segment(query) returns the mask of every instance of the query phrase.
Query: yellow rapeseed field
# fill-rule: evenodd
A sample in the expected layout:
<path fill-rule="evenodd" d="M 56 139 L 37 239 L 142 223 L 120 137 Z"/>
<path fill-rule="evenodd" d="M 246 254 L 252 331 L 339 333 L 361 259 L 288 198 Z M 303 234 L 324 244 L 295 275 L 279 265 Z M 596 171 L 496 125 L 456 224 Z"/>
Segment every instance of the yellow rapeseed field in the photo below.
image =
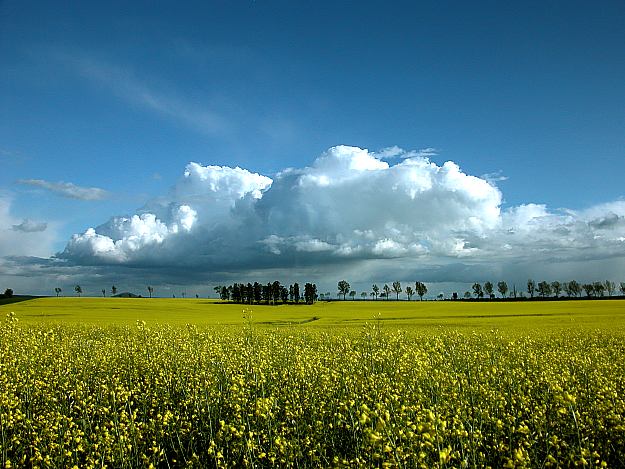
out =
<path fill-rule="evenodd" d="M 426 305 L 393 303 L 339 303 L 309 307 L 274 308 L 208 305 L 228 312 L 230 320 L 210 309 L 211 320 L 186 310 L 201 302 L 167 302 L 168 308 L 181 307 L 182 320 L 173 308 L 152 320 L 137 301 L 91 300 L 91 321 L 86 311 L 58 316 L 72 302 L 49 299 L 4 306 L 0 334 L 0 460 L 3 467 L 537 467 L 622 467 L 625 461 L 625 335 L 622 325 L 625 301 L 537 303 L 516 310 L 507 304 Z M 95 317 L 110 314 L 108 322 Z M 342 322 L 339 308 L 346 311 Z"/>

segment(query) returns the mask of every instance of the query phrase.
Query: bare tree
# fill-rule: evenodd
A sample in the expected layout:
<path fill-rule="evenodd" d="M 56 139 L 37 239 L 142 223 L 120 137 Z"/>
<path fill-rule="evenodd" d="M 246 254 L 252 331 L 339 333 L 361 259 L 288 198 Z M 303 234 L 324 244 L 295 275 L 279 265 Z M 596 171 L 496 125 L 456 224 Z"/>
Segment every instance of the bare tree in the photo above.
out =
<path fill-rule="evenodd" d="M 527 284 L 527 290 L 530 295 L 531 299 L 532 298 L 534 297 L 534 293 L 536 289 L 536 284 L 534 280 L 530 279 L 528 279 Z"/>
<path fill-rule="evenodd" d="M 620 282 L 620 291 L 622 295 L 625 295 L 625 282 Z"/>
<path fill-rule="evenodd" d="M 149 297 L 152 298 L 152 295 L 154 290 L 152 286 L 147 286 L 148 294 L 149 292 Z"/>

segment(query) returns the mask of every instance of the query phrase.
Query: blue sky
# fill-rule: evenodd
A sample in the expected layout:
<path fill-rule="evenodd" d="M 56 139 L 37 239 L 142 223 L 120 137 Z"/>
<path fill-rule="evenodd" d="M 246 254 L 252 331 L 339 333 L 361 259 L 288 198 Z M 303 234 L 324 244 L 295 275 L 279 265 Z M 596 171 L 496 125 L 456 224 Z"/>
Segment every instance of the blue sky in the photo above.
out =
<path fill-rule="evenodd" d="M 156 198 L 170 195 L 190 162 L 241 168 L 273 178 L 286 168 L 305 168 L 333 146 L 344 145 L 368 149 L 372 154 L 393 146 L 409 150 L 436 149 L 425 153 L 440 167 L 450 159 L 467 175 L 490 178 L 502 195 L 497 205 L 504 211 L 529 204 L 545 204 L 548 216 L 565 210 L 581 211 L 623 200 L 622 177 L 625 172 L 625 7 L 622 2 L 528 2 L 506 5 L 496 2 L 357 2 L 199 2 L 184 5 L 147 2 L 53 2 L 3 1 L 0 6 L 0 191 L 6 201 L 7 229 L 26 220 L 48 227 L 38 233 L 46 239 L 12 248 L 6 235 L 1 255 L 49 256 L 64 250 L 71 235 L 105 223 L 113 216 L 132 215 Z M 107 191 L 105 196 L 83 201 L 48 185 L 60 182 Z M 597 216 L 624 215 L 614 208 Z M 268 230 L 258 242 L 276 233 Z M 395 239 L 387 233 L 378 240 Z M 618 227 L 614 240 L 624 234 Z"/>

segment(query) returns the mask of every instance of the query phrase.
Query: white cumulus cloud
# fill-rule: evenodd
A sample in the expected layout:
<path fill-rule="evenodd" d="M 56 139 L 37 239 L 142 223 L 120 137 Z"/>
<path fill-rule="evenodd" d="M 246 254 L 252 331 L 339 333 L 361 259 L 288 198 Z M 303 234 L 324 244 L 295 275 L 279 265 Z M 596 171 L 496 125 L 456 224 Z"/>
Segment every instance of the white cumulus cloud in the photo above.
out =
<path fill-rule="evenodd" d="M 152 266 L 226 272 L 260 271 L 264 269 L 357 264 L 364 266 L 358 274 L 388 267 L 390 262 L 408 272 L 417 270 L 419 266 L 437 269 L 436 276 L 453 275 L 462 270 L 452 266 L 459 264 L 513 266 L 550 259 L 563 264 L 589 259 L 622 258 L 625 246 L 625 201 L 618 201 L 579 211 L 550 209 L 544 205 L 530 203 L 502 210 L 502 194 L 493 179 L 466 174 L 455 162 L 448 161 L 440 165 L 430 160 L 431 150 L 410 153 L 394 146 L 377 153 L 356 147 L 338 146 L 329 149 L 305 168 L 289 168 L 270 178 L 244 169 L 189 163 L 182 177 L 169 193 L 150 201 L 134 216 L 113 218 L 104 224 L 73 236 L 59 257 L 77 264 Z M 382 159 L 390 156 L 402 156 L 395 165 Z"/>

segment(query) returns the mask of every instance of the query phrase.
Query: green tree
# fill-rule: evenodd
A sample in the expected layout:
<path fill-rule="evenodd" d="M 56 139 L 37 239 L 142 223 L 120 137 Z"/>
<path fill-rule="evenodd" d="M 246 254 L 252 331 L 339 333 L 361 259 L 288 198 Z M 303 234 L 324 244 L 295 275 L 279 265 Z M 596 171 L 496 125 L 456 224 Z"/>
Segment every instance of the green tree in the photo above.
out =
<path fill-rule="evenodd" d="M 391 288 L 387 285 L 389 284 L 385 284 L 383 288 L 385 296 L 386 299 L 388 300 L 391 290 Z"/>
<path fill-rule="evenodd" d="M 317 288 L 315 284 L 310 283 L 306 283 L 304 287 L 304 299 L 307 304 L 313 304 L 314 302 L 317 298 Z M 325 295 L 328 296 L 330 295 Z"/>
<path fill-rule="evenodd" d="M 104 289 L 101 290 L 103 297 L 107 296 L 106 295 L 106 290 Z"/>
<path fill-rule="evenodd" d="M 293 288 L 294 300 L 296 304 L 299 303 L 300 299 L 300 287 L 298 283 L 296 283 L 298 282 L 294 283 Z"/>
<path fill-rule="evenodd" d="M 412 296 L 413 296 L 415 292 L 414 291 L 411 286 L 407 286 L 405 290 L 405 292 L 408 298 L 408 301 L 410 301 Z"/>
<path fill-rule="evenodd" d="M 4 297 L 7 298 L 9 298 L 13 297 L 14 292 L 13 289 L 9 288 L 7 288 L 4 293 Z"/>
<path fill-rule="evenodd" d="M 60 297 L 59 296 L 62 291 L 62 289 L 58 287 L 57 287 L 53 290 L 55 290 L 56 296 L 56 297 Z"/>
<path fill-rule="evenodd" d="M 375 298 L 375 300 L 377 300 L 380 290 L 380 288 L 376 285 L 378 284 L 373 284 L 372 287 L 372 293 L 374 294 Z"/>
<path fill-rule="evenodd" d="M 254 282 L 252 289 L 253 289 L 253 300 L 256 304 L 260 304 L 260 303 L 262 299 L 262 286 L 259 282 Z"/>
<path fill-rule="evenodd" d="M 562 286 L 560 282 L 558 281 L 553 281 L 551 284 L 551 288 L 556 298 L 559 298 L 560 293 L 562 290 Z"/>
<path fill-rule="evenodd" d="M 586 292 L 587 297 L 589 298 L 593 296 L 595 292 L 594 285 L 590 283 L 587 283 L 582 285 L 582 289 Z"/>
<path fill-rule="evenodd" d="M 476 297 L 477 298 L 481 298 L 485 295 L 484 294 L 481 284 L 476 282 L 472 286 L 473 292 Z"/>
<path fill-rule="evenodd" d="M 536 284 L 534 280 L 530 279 L 528 279 L 527 284 L 527 290 L 530 295 L 531 299 L 532 298 L 534 297 L 534 293 L 536 289 Z"/>
<path fill-rule="evenodd" d="M 567 296 L 571 298 L 572 294 L 570 287 L 570 283 L 569 282 L 566 282 L 562 283 L 562 289 Z"/>
<path fill-rule="evenodd" d="M 355 297 L 357 293 L 355 290 L 351 290 L 349 293 L 349 296 L 353 299 L 351 300 L 355 300 Z"/>
<path fill-rule="evenodd" d="M 397 299 L 398 301 L 399 295 L 402 291 L 401 283 L 399 281 L 395 281 L 392 285 L 393 292 L 396 294 L 396 301 Z"/>
<path fill-rule="evenodd" d="M 570 296 L 581 296 L 582 290 L 583 290 L 582 285 L 580 285 L 577 281 L 573 280 L 572 280 L 568 282 L 567 281 L 566 287 L 568 288 L 568 292 L 565 288 L 565 292 Z"/>
<path fill-rule="evenodd" d="M 489 281 L 487 281 L 484 285 L 484 291 L 488 296 L 488 297 L 492 299 L 494 297 L 493 290 L 494 292 L 494 287 L 492 283 Z"/>
<path fill-rule="evenodd" d="M 594 282 L 594 284 L 593 285 L 596 296 L 603 297 L 604 295 L 605 289 L 605 285 L 601 282 Z"/>
<path fill-rule="evenodd" d="M 499 281 L 497 285 L 498 291 L 501 295 L 502 298 L 505 298 L 508 291 L 508 286 L 506 282 L 504 281 Z"/>
<path fill-rule="evenodd" d="M 343 299 L 345 300 L 346 299 L 346 295 L 350 292 L 350 285 L 347 281 L 343 280 L 342 280 L 338 282 L 338 293 L 343 295 Z"/>
<path fill-rule="evenodd" d="M 620 291 L 622 295 L 625 295 L 625 282 L 620 282 Z"/>
<path fill-rule="evenodd" d="M 117 294 L 117 288 L 114 284 L 111 288 L 111 293 L 113 296 Z"/>
<path fill-rule="evenodd" d="M 366 300 L 367 298 L 367 292 L 363 291 L 360 296 L 361 296 L 362 300 Z"/>
<path fill-rule="evenodd" d="M 537 289 L 540 295 L 543 299 L 551 295 L 551 286 L 548 282 L 544 281 L 540 281 L 538 285 Z"/>
<path fill-rule="evenodd" d="M 423 297 L 427 292 L 428 291 L 427 286 L 422 282 L 419 281 L 415 282 L 415 290 L 416 294 L 420 297 L 420 301 L 422 301 Z"/>
<path fill-rule="evenodd" d="M 606 280 L 604 283 L 605 290 L 607 293 L 610 298 L 616 289 L 616 287 L 615 283 L 609 280 Z"/>
<path fill-rule="evenodd" d="M 78 295 L 80 297 L 82 293 L 82 289 L 80 285 L 76 285 L 74 288 L 74 290 Z"/>
<path fill-rule="evenodd" d="M 149 297 L 152 298 L 152 295 L 154 290 L 152 286 L 147 286 L 148 294 L 149 292 Z"/>
<path fill-rule="evenodd" d="M 276 281 L 273 282 L 271 290 L 272 292 L 273 303 L 275 304 L 279 302 L 281 297 L 281 286 L 280 282 L 276 280 Z"/>

